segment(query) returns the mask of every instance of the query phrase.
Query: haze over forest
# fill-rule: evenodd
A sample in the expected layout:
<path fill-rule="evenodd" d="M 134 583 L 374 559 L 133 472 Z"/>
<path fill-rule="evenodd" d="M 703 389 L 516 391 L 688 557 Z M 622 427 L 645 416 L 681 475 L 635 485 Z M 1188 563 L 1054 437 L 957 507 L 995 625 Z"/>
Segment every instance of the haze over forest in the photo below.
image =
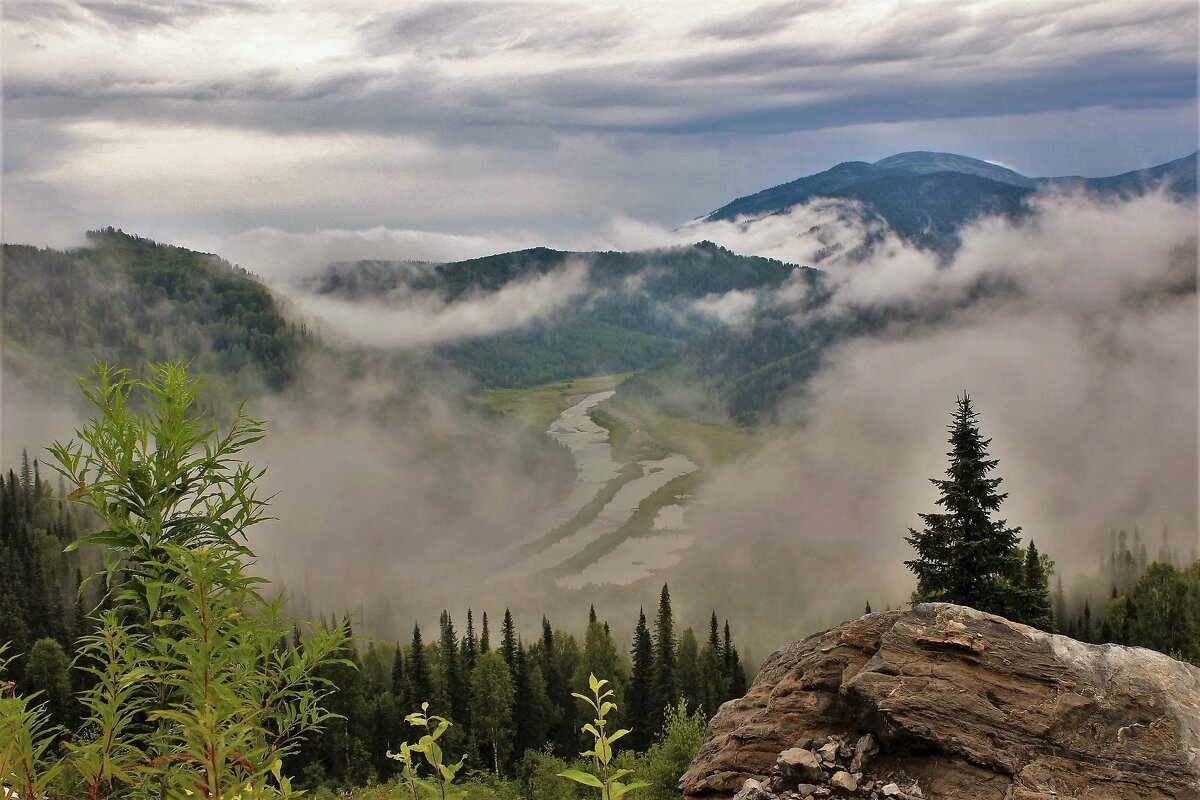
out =
<path fill-rule="evenodd" d="M 273 520 L 254 533 L 260 568 L 313 616 L 355 612 L 366 634 L 396 640 L 443 609 L 511 609 L 528 636 L 549 607 L 558 626 L 578 628 L 594 603 L 627 651 L 631 623 L 669 581 L 681 622 L 701 630 L 714 606 L 733 621 L 754 662 L 782 644 L 862 611 L 906 603 L 914 586 L 904 536 L 938 496 L 928 480 L 945 470 L 945 427 L 958 393 L 971 392 L 1009 497 L 1001 513 L 1055 560 L 1072 610 L 1109 597 L 1101 563 L 1119 529 L 1190 562 L 1199 547 L 1197 481 L 1196 9 L 1191 2 L 996 5 L 963 3 L 773 4 L 689 12 L 690 4 L 310 4 L 287 16 L 258 3 L 61 3 L 5 3 L 3 467 L 69 434 L 82 417 L 71 378 L 98 355 L 138 369 L 148 360 L 185 357 L 209 375 L 219 416 L 243 398 L 269 431 L 249 457 L 266 468 Z"/>

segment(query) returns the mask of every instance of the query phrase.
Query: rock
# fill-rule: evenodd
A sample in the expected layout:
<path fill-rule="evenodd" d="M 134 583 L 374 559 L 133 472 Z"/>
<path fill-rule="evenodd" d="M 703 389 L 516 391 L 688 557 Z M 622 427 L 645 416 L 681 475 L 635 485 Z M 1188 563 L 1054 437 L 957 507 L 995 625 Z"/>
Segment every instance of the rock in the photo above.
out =
<path fill-rule="evenodd" d="M 847 792 L 855 792 L 858 788 L 858 780 L 848 773 L 844 771 L 838 771 L 831 777 L 830 782 L 832 786 Z"/>
<path fill-rule="evenodd" d="M 803 796 L 811 794 L 820 787 L 814 784 L 808 783 L 800 783 L 797 787 L 797 793 Z"/>
<path fill-rule="evenodd" d="M 746 780 L 741 789 L 735 796 L 735 800 L 766 800 L 770 797 L 770 793 L 765 789 L 759 781 L 751 778 Z"/>
<path fill-rule="evenodd" d="M 902 792 L 900 788 L 896 783 L 892 782 L 883 786 L 880 791 L 884 797 L 898 797 L 902 795 Z"/>
<path fill-rule="evenodd" d="M 822 774 L 821 765 L 816 755 L 809 750 L 798 748 L 791 748 L 780 753 L 776 761 L 776 766 L 784 780 L 793 783 L 809 783 L 820 780 Z"/>
<path fill-rule="evenodd" d="M 817 754 L 825 765 L 830 765 L 835 764 L 839 747 L 839 743 L 835 740 L 828 742 L 818 750 Z"/>
<path fill-rule="evenodd" d="M 767 775 L 779 752 L 808 736 L 819 752 L 832 742 L 859 741 L 869 732 L 879 752 L 850 766 L 865 770 L 871 779 L 904 788 L 900 796 L 1000 800 L 1020 792 L 1104 800 L 1200 800 L 1200 669 L 1146 649 L 1080 643 L 960 606 L 928 604 L 909 609 L 871 614 L 785 647 L 767 660 L 746 696 L 725 704 L 710 724 L 707 739 L 680 783 L 685 799 L 732 797 L 746 778 Z M 815 776 L 806 783 L 824 784 Z"/>
<path fill-rule="evenodd" d="M 871 757 L 878 752 L 878 747 L 873 736 L 869 733 L 860 737 L 854 746 L 853 755 L 850 765 L 850 772 L 856 772 L 861 770 Z"/>

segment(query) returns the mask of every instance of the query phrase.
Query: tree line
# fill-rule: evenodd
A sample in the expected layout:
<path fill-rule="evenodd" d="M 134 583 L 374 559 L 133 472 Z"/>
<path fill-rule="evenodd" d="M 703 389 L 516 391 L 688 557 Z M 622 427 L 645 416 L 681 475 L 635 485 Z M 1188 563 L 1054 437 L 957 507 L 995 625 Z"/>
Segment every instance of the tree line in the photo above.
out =
<path fill-rule="evenodd" d="M 634 625 L 631 650 L 627 654 L 616 644 L 610 624 L 591 609 L 582 641 L 542 617 L 540 635 L 532 642 L 523 641 L 510 610 L 503 612 L 498 630 L 486 612 L 477 617 L 468 608 L 461 634 L 448 610 L 441 614 L 436 638 L 428 639 L 416 623 L 408 643 L 370 642 L 365 648 L 347 647 L 341 663 L 329 667 L 325 675 L 337 688 L 328 699 L 329 708 L 341 716 L 298 749 L 289 763 L 302 786 L 353 786 L 396 777 L 401 765 L 387 756 L 407 734 L 405 716 L 429 701 L 430 712 L 453 721 L 442 745 L 455 758 L 466 755 L 468 768 L 506 778 L 515 776 L 531 751 L 562 759 L 573 759 L 585 743 L 580 732 L 584 711 L 572 699 L 572 692 L 587 692 L 589 675 L 607 676 L 619 707 L 612 724 L 633 729 L 622 744 L 634 752 L 645 752 L 662 734 L 670 711 L 684 701 L 687 708 L 710 717 L 724 701 L 744 695 L 748 680 L 729 624 L 713 612 L 703 642 L 691 627 L 677 634 L 669 587 L 664 584 L 652 621 L 642 611 Z"/>

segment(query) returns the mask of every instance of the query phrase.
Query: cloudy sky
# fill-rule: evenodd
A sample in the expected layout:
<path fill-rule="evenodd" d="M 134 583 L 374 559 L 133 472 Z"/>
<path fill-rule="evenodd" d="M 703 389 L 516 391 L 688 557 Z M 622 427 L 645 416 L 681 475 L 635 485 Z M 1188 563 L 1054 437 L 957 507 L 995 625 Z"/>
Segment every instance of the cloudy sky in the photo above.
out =
<path fill-rule="evenodd" d="M 948 150 L 998 161 L 1030 175 L 1109 175 L 1174 159 L 1197 149 L 1197 8 L 1194 0 L 904 0 L 808 0 L 708 3 L 689 1 L 490 2 L 178 0 L 5 0 L 3 7 L 3 239 L 68 245 L 86 228 L 108 225 L 249 259 L 282 237 L 332 248 L 331 242 L 354 243 L 354 257 L 447 258 L 526 244 L 597 242 L 617 219 L 672 228 L 731 199 L 848 160 L 874 160 L 902 150 Z"/>

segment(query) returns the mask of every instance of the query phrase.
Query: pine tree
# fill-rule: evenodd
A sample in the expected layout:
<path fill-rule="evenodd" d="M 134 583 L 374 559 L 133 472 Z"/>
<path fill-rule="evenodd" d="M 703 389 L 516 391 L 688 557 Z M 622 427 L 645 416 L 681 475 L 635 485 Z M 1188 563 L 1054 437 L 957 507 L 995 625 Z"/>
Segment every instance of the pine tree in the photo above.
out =
<path fill-rule="evenodd" d="M 732 639 L 730 623 L 726 619 L 724 627 L 724 640 L 722 648 L 724 659 L 725 675 L 728 688 L 727 699 L 741 698 L 747 691 L 747 678 L 736 647 Z"/>
<path fill-rule="evenodd" d="M 1051 606 L 1049 588 L 1049 573 L 1054 565 L 1044 556 L 1040 555 L 1032 539 L 1025 552 L 1024 564 L 1016 598 L 1016 611 L 1013 615 L 1014 620 L 1048 631 L 1055 630 Z"/>
<path fill-rule="evenodd" d="M 476 663 L 479 652 L 479 644 L 474 627 L 473 614 L 472 609 L 468 607 L 467 618 L 467 627 L 462 650 L 467 671 L 473 669 Z"/>
<path fill-rule="evenodd" d="M 668 585 L 664 584 L 660 594 L 660 601 L 654 634 L 654 673 L 652 693 L 651 732 L 656 734 L 661 728 L 667 709 L 675 704 L 679 695 L 679 686 L 673 613 Z"/>
<path fill-rule="evenodd" d="M 720 630 L 717 615 L 714 609 L 710 619 L 710 628 L 708 638 L 700 653 L 700 669 L 701 697 L 698 707 L 707 716 L 712 717 L 728 696 L 728 683 L 725 676 L 724 661 L 721 648 Z"/>
<path fill-rule="evenodd" d="M 421 703 L 432 700 L 433 691 L 432 678 L 419 625 L 414 623 L 412 640 L 407 661 L 410 692 L 404 699 L 405 714 L 419 710 Z"/>
<path fill-rule="evenodd" d="M 443 610 L 439 648 L 440 665 L 442 676 L 442 696 L 440 700 L 441 706 L 448 717 L 460 726 L 460 732 L 468 728 L 470 724 L 467 697 L 467 679 L 462 670 L 462 665 L 458 648 L 458 641 L 451 615 Z"/>
<path fill-rule="evenodd" d="M 502 635 L 500 652 L 511 674 L 516 672 L 516 634 L 514 621 L 510 610 L 506 608 L 502 626 Z"/>
<path fill-rule="evenodd" d="M 480 640 L 479 647 L 479 653 L 482 654 L 490 651 L 490 637 L 488 617 L 485 611 L 482 615 Z"/>
<path fill-rule="evenodd" d="M 911 529 L 906 540 L 916 551 L 916 558 L 904 563 L 917 577 L 918 585 L 913 602 L 951 602 L 1002 615 L 1012 613 L 1013 585 L 1019 582 L 1021 555 L 1018 536 L 1020 529 L 1007 527 L 1006 520 L 993 520 L 992 515 L 1008 495 L 997 491 L 1002 479 L 989 476 L 999 462 L 987 457 L 991 439 L 982 439 L 969 395 L 965 393 L 957 399 L 957 408 L 950 427 L 947 479 L 930 479 L 941 493 L 937 503 L 946 511 L 920 515 L 926 526 L 921 532 Z"/>
<path fill-rule="evenodd" d="M 546 692 L 552 704 L 547 722 L 547 731 L 556 751 L 561 755 L 573 753 L 573 744 L 575 736 L 574 707 L 570 693 L 567 676 L 557 656 L 553 629 L 547 617 L 542 618 L 541 669 L 546 685 Z"/>
<path fill-rule="evenodd" d="M 646 620 L 644 610 L 640 610 L 631 652 L 632 668 L 627 704 L 627 722 L 632 731 L 628 736 L 632 748 L 640 751 L 646 749 L 652 740 L 653 733 L 652 722 L 654 667 L 653 644 Z"/>
<path fill-rule="evenodd" d="M 698 640 L 693 630 L 689 627 L 680 635 L 677 651 L 677 668 L 679 687 L 679 696 L 686 700 L 689 708 L 696 709 L 702 705 L 701 672 Z"/>

